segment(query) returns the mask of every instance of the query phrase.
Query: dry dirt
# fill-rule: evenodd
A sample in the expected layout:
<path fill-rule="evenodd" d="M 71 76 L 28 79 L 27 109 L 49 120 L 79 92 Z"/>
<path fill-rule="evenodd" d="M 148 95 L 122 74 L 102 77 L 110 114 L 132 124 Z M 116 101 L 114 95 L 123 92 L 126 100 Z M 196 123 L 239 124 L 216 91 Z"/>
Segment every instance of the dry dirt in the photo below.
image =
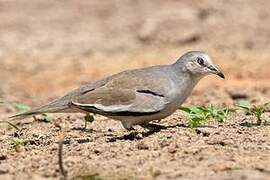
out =
<path fill-rule="evenodd" d="M 226 81 L 213 77 L 207 77 L 200 82 L 185 105 L 206 105 L 210 103 L 219 106 L 230 106 L 242 99 L 255 103 L 267 102 L 270 98 L 270 52 L 270 1 L 260 0 L 167 0 L 144 0 L 78 1 L 30 0 L 26 1 L 2 0 L 0 4 L 0 101 L 0 120 L 6 120 L 8 116 L 19 111 L 14 107 L 14 102 L 22 102 L 31 106 L 43 104 L 88 81 L 96 80 L 123 70 L 173 62 L 178 56 L 188 50 L 203 50 L 209 53 L 224 70 L 226 77 Z M 52 115 L 53 120 L 48 123 L 35 121 L 30 119 L 14 122 L 23 130 L 19 132 L 5 124 L 0 124 L 0 179 L 63 179 L 60 173 L 58 161 L 58 142 L 64 137 L 63 155 L 64 167 L 70 180 L 81 175 L 81 179 L 211 179 L 270 179 L 270 126 L 245 126 L 245 121 L 255 122 L 254 117 L 248 117 L 240 112 L 231 114 L 225 123 L 209 122 L 205 126 L 193 129 L 187 127 L 188 123 L 183 113 L 178 112 L 158 123 L 165 127 L 158 132 L 151 134 L 142 129 L 138 129 L 142 134 L 134 139 L 126 134 L 119 122 L 99 116 L 83 131 L 83 115 Z M 16 149 L 11 145 L 14 136 L 29 141 L 26 145 Z M 265 117 L 270 117 L 266 112 Z"/>

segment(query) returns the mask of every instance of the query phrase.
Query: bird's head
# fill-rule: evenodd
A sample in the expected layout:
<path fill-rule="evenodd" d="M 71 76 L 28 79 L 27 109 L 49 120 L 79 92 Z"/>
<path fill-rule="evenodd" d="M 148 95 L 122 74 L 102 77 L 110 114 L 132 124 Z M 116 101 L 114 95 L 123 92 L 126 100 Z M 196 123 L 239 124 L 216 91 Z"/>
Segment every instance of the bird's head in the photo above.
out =
<path fill-rule="evenodd" d="M 209 55 L 206 53 L 198 51 L 190 51 L 181 56 L 177 61 L 176 64 L 181 64 L 182 68 L 183 68 L 191 74 L 197 76 L 202 77 L 206 75 L 213 74 L 217 75 L 222 78 L 224 79 L 225 77 L 223 72 L 220 67 L 215 64 L 214 63 Z"/>

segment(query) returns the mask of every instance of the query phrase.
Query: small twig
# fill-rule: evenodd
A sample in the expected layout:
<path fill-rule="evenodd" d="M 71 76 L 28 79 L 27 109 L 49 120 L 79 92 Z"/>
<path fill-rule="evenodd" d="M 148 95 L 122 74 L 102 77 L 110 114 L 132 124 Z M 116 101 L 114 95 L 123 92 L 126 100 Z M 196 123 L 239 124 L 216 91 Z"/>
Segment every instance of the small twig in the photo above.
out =
<path fill-rule="evenodd" d="M 22 130 L 19 128 L 14 124 L 8 121 L 0 121 L 0 123 L 6 123 L 17 130 L 18 131 Z"/>
<path fill-rule="evenodd" d="M 87 128 L 88 123 L 89 122 L 85 121 L 84 128 L 85 131 Z"/>
<path fill-rule="evenodd" d="M 63 158 L 63 143 L 64 139 L 63 141 L 64 138 L 60 138 L 62 139 L 59 141 L 58 157 L 58 162 L 60 170 L 60 172 L 62 175 L 64 180 L 67 180 L 67 174 L 65 170 L 64 171 Z"/>

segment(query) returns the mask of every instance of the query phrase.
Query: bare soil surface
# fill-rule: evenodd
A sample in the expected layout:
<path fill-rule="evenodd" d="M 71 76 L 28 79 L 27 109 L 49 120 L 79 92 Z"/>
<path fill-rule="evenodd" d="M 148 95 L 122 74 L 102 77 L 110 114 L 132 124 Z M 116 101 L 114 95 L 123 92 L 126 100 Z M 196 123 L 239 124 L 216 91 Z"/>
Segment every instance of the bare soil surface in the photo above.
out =
<path fill-rule="evenodd" d="M 18 101 L 34 107 L 47 102 L 81 85 L 124 70 L 174 62 L 177 57 L 188 50 L 202 50 L 208 52 L 225 72 L 226 80 L 211 76 L 204 78 L 195 89 L 185 105 L 200 105 L 231 106 L 241 100 L 257 103 L 266 102 L 270 100 L 270 49 L 270 2 L 263 0 L 216 0 L 210 1 L 184 0 L 178 1 L 149 0 L 75 1 L 32 0 L 24 1 L 9 0 L 0 2 L 0 120 L 7 120 L 7 117 L 18 112 L 14 105 Z M 63 179 L 59 167 L 59 141 L 64 140 L 63 151 L 63 163 L 68 179 L 185 179 L 250 179 L 270 179 L 270 125 L 255 126 L 256 119 L 251 116 L 247 116 L 240 112 L 232 113 L 224 123 L 218 123 L 213 120 L 198 128 L 189 128 L 186 116 L 178 111 L 175 114 L 157 123 L 163 126 L 158 132 L 150 133 L 136 126 L 140 134 L 134 138 L 125 131 L 119 122 L 99 116 L 84 130 L 84 116 L 80 114 L 61 114 L 51 115 L 52 120 L 47 123 L 31 119 L 13 121 L 22 131 L 18 131 L 4 123 L 0 123 L 0 179 Z M 27 144 L 15 148 L 12 143 L 15 137 L 26 140 Z M 269 112 L 263 116 L 269 118 Z"/>

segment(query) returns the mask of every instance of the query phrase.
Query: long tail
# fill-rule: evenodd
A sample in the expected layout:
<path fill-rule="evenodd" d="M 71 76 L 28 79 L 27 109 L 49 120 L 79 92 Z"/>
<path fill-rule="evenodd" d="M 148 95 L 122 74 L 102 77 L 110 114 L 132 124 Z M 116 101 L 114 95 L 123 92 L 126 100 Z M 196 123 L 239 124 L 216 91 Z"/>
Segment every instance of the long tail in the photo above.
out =
<path fill-rule="evenodd" d="M 20 113 L 9 117 L 11 119 L 22 119 L 26 118 L 30 116 L 42 114 L 47 113 L 59 113 L 67 111 L 69 108 L 69 107 L 68 103 L 64 103 L 60 101 L 53 101 L 53 102 L 43 106 L 35 108 L 29 111 Z"/>
<path fill-rule="evenodd" d="M 23 119 L 30 116 L 46 113 L 66 113 L 66 112 L 70 113 L 74 113 L 81 112 L 79 109 L 71 106 L 70 105 L 71 100 L 75 97 L 85 92 L 85 91 L 88 92 L 88 90 L 86 89 L 80 88 L 72 91 L 64 96 L 60 98 L 55 100 L 48 104 L 40 107 L 38 107 L 26 112 L 20 113 L 10 117 L 8 118 L 15 119 Z"/>

